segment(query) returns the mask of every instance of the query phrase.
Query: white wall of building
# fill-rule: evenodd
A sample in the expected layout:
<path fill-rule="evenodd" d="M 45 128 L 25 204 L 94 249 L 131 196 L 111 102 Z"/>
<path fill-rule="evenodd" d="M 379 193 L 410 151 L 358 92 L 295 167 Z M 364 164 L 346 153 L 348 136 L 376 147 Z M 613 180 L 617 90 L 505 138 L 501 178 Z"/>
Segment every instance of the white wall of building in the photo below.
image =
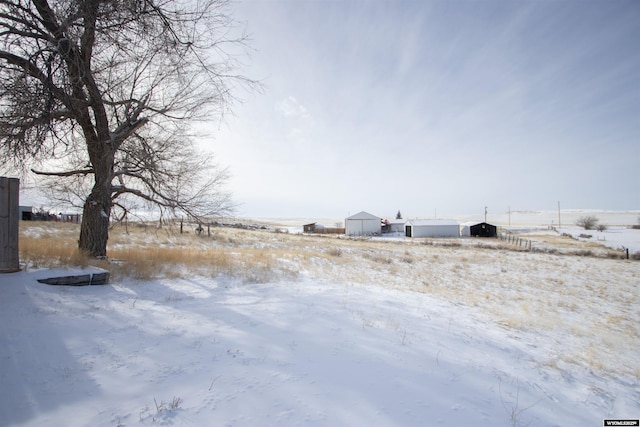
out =
<path fill-rule="evenodd" d="M 406 222 L 405 227 L 410 227 L 410 231 L 411 235 L 407 237 L 460 237 L 460 225 L 457 221 L 447 220 L 410 220 Z"/>
<path fill-rule="evenodd" d="M 363 211 L 345 219 L 345 234 L 352 236 L 376 235 L 381 233 L 381 218 Z"/>

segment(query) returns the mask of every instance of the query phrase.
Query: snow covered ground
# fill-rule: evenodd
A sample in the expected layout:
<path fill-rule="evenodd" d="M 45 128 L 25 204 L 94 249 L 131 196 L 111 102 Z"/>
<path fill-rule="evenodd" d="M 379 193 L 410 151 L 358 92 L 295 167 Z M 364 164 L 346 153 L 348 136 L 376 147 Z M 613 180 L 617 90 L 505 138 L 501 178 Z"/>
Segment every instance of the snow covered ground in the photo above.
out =
<path fill-rule="evenodd" d="M 273 276 L 264 284 L 233 277 L 196 275 L 140 281 L 120 277 L 107 286 L 77 287 L 48 286 L 35 281 L 47 272 L 39 269 L 0 275 L 0 425 L 5 426 L 400 426 L 418 425 L 447 426 L 600 426 L 605 418 L 640 418 L 640 262 L 632 261 L 468 247 L 443 247 L 393 242 L 359 242 L 245 231 L 245 236 L 259 236 L 262 249 L 279 257 L 271 267 L 277 272 L 283 266 L 298 274 Z M 220 240 L 199 240 L 197 244 L 221 245 Z M 224 245 L 240 245 L 236 236 Z M 295 247 L 290 254 L 281 248 Z"/>

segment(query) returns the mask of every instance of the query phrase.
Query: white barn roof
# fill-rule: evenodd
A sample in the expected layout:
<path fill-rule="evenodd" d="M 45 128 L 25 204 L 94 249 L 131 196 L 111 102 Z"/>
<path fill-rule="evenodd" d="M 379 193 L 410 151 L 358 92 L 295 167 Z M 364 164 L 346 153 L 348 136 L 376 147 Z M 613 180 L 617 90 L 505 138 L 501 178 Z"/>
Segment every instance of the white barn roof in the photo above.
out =
<path fill-rule="evenodd" d="M 459 222 L 454 220 L 438 219 L 416 219 L 412 220 L 408 220 L 407 223 L 413 226 L 460 226 Z"/>
<path fill-rule="evenodd" d="M 347 220 L 380 220 L 381 218 L 368 213 L 363 211 L 360 212 L 347 218 Z"/>

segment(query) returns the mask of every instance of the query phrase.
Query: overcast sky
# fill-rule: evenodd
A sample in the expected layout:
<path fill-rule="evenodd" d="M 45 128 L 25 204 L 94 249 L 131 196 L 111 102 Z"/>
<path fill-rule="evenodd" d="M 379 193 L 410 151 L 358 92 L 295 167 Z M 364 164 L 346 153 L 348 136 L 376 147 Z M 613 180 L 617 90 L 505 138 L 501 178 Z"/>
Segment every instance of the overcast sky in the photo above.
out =
<path fill-rule="evenodd" d="M 608 0 L 547 1 L 440 0 L 396 1 L 245 0 L 234 3 L 234 17 L 247 25 L 255 51 L 246 62 L 245 74 L 264 82 L 262 94 L 240 94 L 246 100 L 222 126 L 211 126 L 214 139 L 207 142 L 221 163 L 229 166 L 233 176 L 229 187 L 240 204 L 238 215 L 258 217 L 343 217 L 364 210 L 384 218 L 401 210 L 405 217 L 428 217 L 467 214 L 513 210 L 554 210 L 559 200 L 563 208 L 640 210 L 640 2 Z"/>

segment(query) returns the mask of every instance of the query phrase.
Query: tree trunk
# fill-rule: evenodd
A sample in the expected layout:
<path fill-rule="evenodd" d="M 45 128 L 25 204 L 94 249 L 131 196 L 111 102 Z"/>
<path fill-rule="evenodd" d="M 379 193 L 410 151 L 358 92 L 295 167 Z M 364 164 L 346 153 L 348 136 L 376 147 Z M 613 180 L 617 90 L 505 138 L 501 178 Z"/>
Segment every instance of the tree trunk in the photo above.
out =
<path fill-rule="evenodd" d="M 103 188 L 98 188 L 94 188 L 84 204 L 79 243 L 79 249 L 92 257 L 105 257 L 107 253 L 107 244 L 108 238 L 109 220 L 111 208 L 110 192 L 105 192 Z"/>
<path fill-rule="evenodd" d="M 79 249 L 88 255 L 94 257 L 106 257 L 110 215 L 112 206 L 112 192 L 111 183 L 113 175 L 113 154 L 106 145 L 97 145 L 90 147 L 90 156 L 93 166 L 95 182 L 94 186 L 84 205 L 79 242 Z"/>

